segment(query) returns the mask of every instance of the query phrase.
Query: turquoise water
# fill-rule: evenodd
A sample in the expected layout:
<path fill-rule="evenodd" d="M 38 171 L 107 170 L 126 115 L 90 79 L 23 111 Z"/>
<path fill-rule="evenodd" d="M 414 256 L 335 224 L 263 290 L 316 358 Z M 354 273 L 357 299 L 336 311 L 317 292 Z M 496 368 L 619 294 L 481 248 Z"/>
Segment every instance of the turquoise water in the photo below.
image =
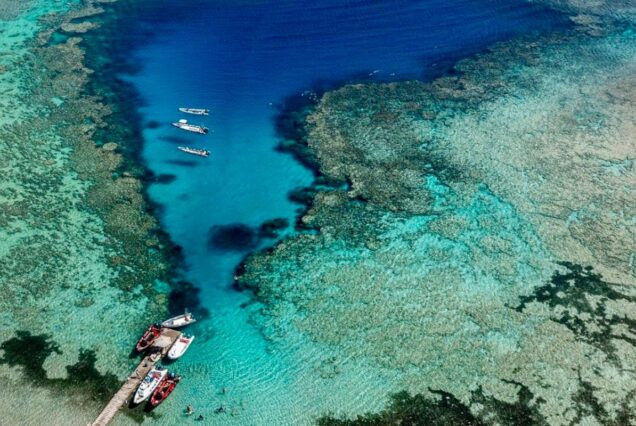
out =
<path fill-rule="evenodd" d="M 138 360 L 127 356 L 140 331 L 184 302 L 203 317 L 189 330 L 198 336 L 185 357 L 169 366 L 184 378 L 171 398 L 151 414 L 123 408 L 114 424 L 189 422 L 182 410 L 189 402 L 208 424 L 312 424 L 342 424 L 325 418 L 380 412 L 367 423 L 396 424 L 407 417 L 425 424 L 633 424 L 636 387 L 634 267 L 634 93 L 636 71 L 635 6 L 619 2 L 553 2 L 575 15 L 568 19 L 535 6 L 499 1 L 414 2 L 196 1 L 116 2 L 0 1 L 1 57 L 0 181 L 0 375 L 6 388 L 0 409 L 5 424 L 88 424 Z M 286 227 L 281 243 L 260 252 L 276 239 L 256 230 L 265 219 L 282 218 L 292 224 L 302 207 L 287 200 L 289 190 L 311 183 L 311 173 L 275 149 L 281 129 L 308 100 L 314 106 L 302 129 L 326 180 L 348 183 L 319 191 L 300 219 L 302 232 Z M 188 117 L 215 130 L 205 138 L 170 128 L 180 105 L 211 107 L 211 117 Z M 151 213 L 156 213 L 182 250 L 185 271 L 170 269 L 165 241 Z M 214 155 L 206 160 L 177 152 L 179 143 L 209 148 Z M 193 282 L 201 292 L 171 292 L 182 278 Z M 150 176 L 125 154 L 140 154 L 155 174 Z M 141 193 L 148 182 L 158 209 L 148 208 Z M 234 268 L 249 253 L 233 284 L 255 292 L 232 289 Z M 466 55 L 453 71 L 447 66 Z"/>
<path fill-rule="evenodd" d="M 282 217 L 293 223 L 300 207 L 287 200 L 289 190 L 311 184 L 312 174 L 289 156 L 274 151 L 279 141 L 274 124 L 287 99 L 315 87 L 329 87 L 345 81 L 383 81 L 431 77 L 444 72 L 453 61 L 481 50 L 493 42 L 529 32 L 561 29 L 564 19 L 542 8 L 517 2 L 488 1 L 436 2 L 274 2 L 234 3 L 203 1 L 193 8 L 171 16 L 174 5 L 168 1 L 146 11 L 136 30 L 126 36 L 140 70 L 129 78 L 145 100 L 140 110 L 147 124 L 156 122 L 144 130 L 143 160 L 156 175 L 173 175 L 168 183 L 151 185 L 150 195 L 161 207 L 161 221 L 175 242 L 182 246 L 187 269 L 186 278 L 201 289 L 201 303 L 213 316 L 191 330 L 198 336 L 189 353 L 174 366 L 185 378 L 181 386 L 158 412 L 168 418 L 179 415 L 184 404 L 191 403 L 214 424 L 305 424 L 328 411 L 351 414 L 382 408 L 391 389 L 389 376 L 370 372 L 362 359 L 356 367 L 335 376 L 324 358 L 319 344 L 310 344 L 301 336 L 288 335 L 285 346 L 271 345 L 251 323 L 245 305 L 251 298 L 232 289 L 233 268 L 255 247 L 218 248 L 209 244 L 211 227 L 240 223 L 256 229 L 265 220 Z M 168 123 L 181 117 L 212 128 L 208 136 L 191 135 L 169 127 Z M 211 150 L 210 159 L 186 156 L 175 150 L 181 143 Z M 179 106 L 210 107 L 210 117 L 182 117 L 177 111 Z M 221 404 L 228 412 L 213 414 Z"/>

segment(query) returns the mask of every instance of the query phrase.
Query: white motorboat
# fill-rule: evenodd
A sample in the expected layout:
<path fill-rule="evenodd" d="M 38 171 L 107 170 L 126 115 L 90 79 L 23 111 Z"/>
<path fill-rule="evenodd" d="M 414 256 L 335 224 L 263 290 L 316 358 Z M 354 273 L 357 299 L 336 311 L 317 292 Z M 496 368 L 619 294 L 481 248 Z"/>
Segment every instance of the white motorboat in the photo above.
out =
<path fill-rule="evenodd" d="M 186 311 L 184 314 L 171 318 L 163 322 L 161 326 L 168 328 L 179 328 L 196 322 L 192 314 Z"/>
<path fill-rule="evenodd" d="M 180 111 L 184 113 L 196 115 L 205 115 L 205 116 L 209 115 L 209 111 L 208 109 L 196 108 L 188 108 L 180 107 L 179 110 Z"/>
<path fill-rule="evenodd" d="M 174 360 L 180 358 L 184 354 L 191 344 L 194 339 L 194 336 L 187 336 L 182 334 L 175 342 L 171 347 L 168 353 L 168 358 Z"/>
<path fill-rule="evenodd" d="M 164 368 L 159 366 L 152 368 L 139 386 L 134 396 L 133 401 L 134 404 L 139 404 L 149 398 L 158 385 L 164 378 L 167 374 L 168 371 Z"/>
<path fill-rule="evenodd" d="M 198 149 L 196 148 L 180 146 L 176 148 L 183 152 L 194 155 L 205 157 L 209 157 L 210 153 L 210 151 L 202 149 Z"/>
<path fill-rule="evenodd" d="M 184 119 L 182 119 L 177 122 L 173 122 L 172 125 L 173 126 L 183 130 L 195 133 L 203 134 L 207 134 L 209 130 L 206 127 L 192 124 L 188 123 L 188 121 Z"/>

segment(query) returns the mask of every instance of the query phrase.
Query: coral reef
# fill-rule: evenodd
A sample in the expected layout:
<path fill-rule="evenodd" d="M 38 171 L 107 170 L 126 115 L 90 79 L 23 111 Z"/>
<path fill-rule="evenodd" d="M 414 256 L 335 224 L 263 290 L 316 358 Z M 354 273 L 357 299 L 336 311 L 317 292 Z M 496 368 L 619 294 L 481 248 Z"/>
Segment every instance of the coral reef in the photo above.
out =
<path fill-rule="evenodd" d="M 0 107 L 3 113 L 0 128 L 0 168 L 3 178 L 0 188 L 0 277 L 2 324 L 0 339 L 4 353 L 0 375 L 14 384 L 5 404 L 12 404 L 12 395 L 22 395 L 39 379 L 73 388 L 94 398 L 70 408 L 66 401 L 73 396 L 64 392 L 50 395 L 34 391 L 38 398 L 59 398 L 58 404 L 49 403 L 42 406 L 59 408 L 49 413 L 53 417 L 74 411 L 80 423 L 87 407 L 93 412 L 119 379 L 127 374 L 133 361 L 126 358 L 137 334 L 152 319 L 166 315 L 170 295 L 157 289 L 160 281 L 169 282 L 171 247 L 152 215 L 143 188 L 144 171 L 139 165 L 121 155 L 137 143 L 118 111 L 107 95 L 111 81 L 98 81 L 103 73 L 87 67 L 86 51 L 96 47 L 95 28 L 107 28 L 112 14 L 104 13 L 107 1 L 91 0 L 54 6 L 41 1 L 25 2 L 11 23 L 20 25 L 20 33 L 10 40 L 14 45 L 2 59 L 6 71 Z M 18 349 L 24 374 L 31 382 L 20 381 L 12 367 L 18 362 L 12 355 Z M 39 423 L 46 413 L 37 410 L 22 414 L 21 421 Z"/>
<path fill-rule="evenodd" d="M 286 133 L 299 138 L 283 146 L 331 181 L 349 183 L 345 188 L 315 188 L 296 192 L 310 208 L 299 221 L 307 232 L 283 240 L 271 250 L 253 255 L 237 271 L 237 288 L 252 288 L 263 306 L 253 310 L 254 319 L 275 348 L 301 336 L 331 352 L 333 371 L 345 372 L 355 360 L 370 363 L 369 371 L 384 372 L 388 393 L 406 389 L 414 405 L 393 403 L 386 412 L 362 418 L 350 424 L 431 424 L 425 416 L 407 410 L 436 411 L 429 388 L 445 392 L 457 401 L 447 415 L 461 404 L 467 408 L 466 421 L 505 424 L 627 424 L 636 420 L 631 397 L 636 391 L 635 302 L 634 298 L 636 237 L 634 228 L 636 181 L 633 164 L 636 90 L 636 35 L 633 30 L 633 5 L 624 4 L 622 10 L 593 6 L 594 17 L 573 16 L 574 27 L 570 32 L 500 43 L 487 52 L 457 63 L 454 72 L 430 82 L 349 85 L 326 93 L 306 116 L 304 128 L 299 128 L 300 115 L 282 123 Z M 506 408 L 513 414 L 533 410 L 530 420 L 488 416 L 484 400 L 517 405 Z M 580 13 L 591 13 L 587 4 Z"/>

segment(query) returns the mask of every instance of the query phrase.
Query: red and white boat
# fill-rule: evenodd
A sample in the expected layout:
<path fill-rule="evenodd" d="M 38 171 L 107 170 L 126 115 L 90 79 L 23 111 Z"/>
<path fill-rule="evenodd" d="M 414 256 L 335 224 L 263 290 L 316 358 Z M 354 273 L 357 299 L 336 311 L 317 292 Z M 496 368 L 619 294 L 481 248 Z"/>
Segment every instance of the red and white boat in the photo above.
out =
<path fill-rule="evenodd" d="M 174 360 L 180 358 L 184 354 L 191 344 L 194 339 L 194 336 L 187 336 L 183 334 L 179 336 L 179 337 L 171 347 L 167 355 L 169 359 Z"/>
<path fill-rule="evenodd" d="M 156 407 L 164 401 L 174 389 L 179 382 L 181 377 L 173 373 L 169 373 L 166 377 L 163 378 L 152 394 L 149 403 L 152 407 Z"/>
<path fill-rule="evenodd" d="M 134 404 L 138 404 L 144 401 L 153 394 L 153 393 L 158 386 L 164 379 L 167 376 L 168 372 L 165 368 L 158 366 L 150 370 L 150 371 L 139 386 L 134 396 L 133 401 Z"/>
<path fill-rule="evenodd" d="M 152 324 L 144 334 L 140 338 L 136 345 L 136 349 L 138 352 L 142 352 L 152 345 L 157 338 L 161 333 L 161 326 L 158 324 Z"/>

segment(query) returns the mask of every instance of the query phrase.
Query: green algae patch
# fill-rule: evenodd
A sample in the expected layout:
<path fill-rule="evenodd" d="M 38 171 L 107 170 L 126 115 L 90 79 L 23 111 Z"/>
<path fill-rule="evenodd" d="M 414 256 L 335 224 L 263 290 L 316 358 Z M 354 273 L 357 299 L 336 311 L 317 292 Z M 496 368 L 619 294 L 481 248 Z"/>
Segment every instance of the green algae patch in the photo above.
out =
<path fill-rule="evenodd" d="M 634 231 L 636 180 L 633 168 L 636 49 L 628 18 L 634 7 L 622 4 L 621 9 L 593 7 L 598 17 L 573 16 L 577 26 L 570 32 L 507 42 L 457 64 L 454 73 L 429 82 L 348 85 L 326 93 L 309 111 L 285 121 L 287 133 L 298 138 L 282 147 L 304 159 L 326 179 L 349 184 L 340 188 L 312 188 L 293 195 L 309 207 L 299 220 L 300 233 L 248 258 L 237 272 L 236 287 L 252 289 L 261 305 L 247 306 L 274 350 L 286 350 L 293 344 L 320 348 L 329 364 L 320 363 L 325 380 L 333 380 L 363 365 L 367 377 L 386 383 L 386 393 L 407 390 L 400 401 L 415 405 L 388 403 L 387 410 L 349 421 L 356 413 L 339 413 L 321 421 L 325 424 L 435 424 L 427 412 L 436 413 L 434 390 L 447 393 L 467 410 L 464 421 L 491 424 L 630 424 L 636 412 L 631 399 L 636 391 L 636 334 L 634 316 L 636 235 Z M 304 128 L 297 128 L 301 115 L 305 117 Z"/>

